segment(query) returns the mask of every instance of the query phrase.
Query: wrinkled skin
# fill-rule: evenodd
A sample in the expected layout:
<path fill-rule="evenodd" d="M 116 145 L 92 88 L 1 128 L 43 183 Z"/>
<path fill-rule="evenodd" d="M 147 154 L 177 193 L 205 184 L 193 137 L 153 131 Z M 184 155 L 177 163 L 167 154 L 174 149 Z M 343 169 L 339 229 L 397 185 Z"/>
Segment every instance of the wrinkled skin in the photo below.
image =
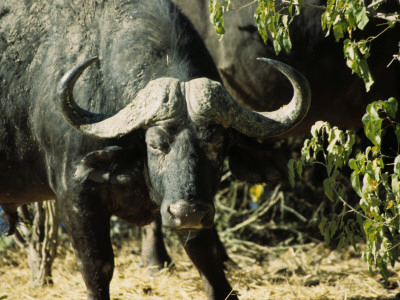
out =
<path fill-rule="evenodd" d="M 146 132 L 146 141 L 148 157 L 148 170 L 150 193 L 161 206 L 161 211 L 167 210 L 171 214 L 163 214 L 162 222 L 164 226 L 176 228 L 176 221 L 180 226 L 177 233 L 187 253 L 198 269 L 203 280 L 206 292 L 210 299 L 221 299 L 227 296 L 231 289 L 223 273 L 223 266 L 217 238 L 213 225 L 214 209 L 212 200 L 219 184 L 224 157 L 232 140 L 222 127 L 217 125 L 203 127 L 194 126 L 190 122 L 177 126 L 156 126 L 149 128 Z M 198 211 L 182 211 L 171 209 L 171 204 L 177 203 L 177 198 L 184 206 L 193 203 Z M 233 294 L 229 299 L 236 299 Z"/>
<path fill-rule="evenodd" d="M 195 229 L 199 226 L 208 228 L 212 227 L 214 214 L 213 201 L 213 196 L 216 192 L 219 184 L 224 155 L 226 153 L 225 136 L 223 128 L 217 125 L 212 127 L 199 127 L 189 123 L 178 127 L 157 126 L 149 128 L 146 132 L 146 141 L 148 157 L 148 170 L 151 189 L 150 192 L 161 207 L 163 226 L 176 228 L 176 222 L 181 221 L 180 228 Z M 185 211 L 182 211 L 183 215 L 176 219 L 173 215 L 163 214 L 164 211 L 174 212 L 170 205 L 181 200 L 191 203 L 198 204 L 199 210 L 194 212 L 195 216 L 193 220 L 193 213 L 188 212 L 192 218 L 185 220 Z M 170 184 L 173 177 L 175 184 Z"/>
<path fill-rule="evenodd" d="M 61 0 L 55 5 L 46 0 L 6 0 L 0 12 L 0 202 L 10 222 L 10 234 L 16 228 L 18 205 L 55 198 L 59 206 L 76 255 L 78 265 L 86 285 L 88 300 L 110 300 L 109 287 L 114 268 L 114 256 L 109 233 L 111 214 L 134 225 L 143 226 L 154 221 L 176 231 L 187 253 L 200 273 L 209 300 L 238 299 L 225 277 L 223 266 L 226 255 L 213 226 L 214 212 L 213 197 L 218 188 L 224 158 L 228 156 L 232 171 L 244 179 L 265 181 L 270 175 L 262 154 L 257 156 L 258 164 L 242 162 L 241 157 L 251 157 L 256 139 L 246 138 L 239 128 L 202 116 L 193 117 L 196 112 L 188 110 L 188 103 L 199 95 L 216 95 L 207 90 L 200 90 L 190 97 L 178 88 L 200 79 L 213 80 L 212 86 L 216 86 L 219 79 L 215 66 L 202 41 L 188 20 L 168 0 L 93 1 Z M 142 107 L 141 114 L 129 114 L 108 124 L 118 128 L 142 120 L 138 126 L 113 136 L 101 137 L 79 132 L 80 124 L 71 124 L 93 114 L 100 119 L 126 109 L 130 104 L 134 107 Z M 93 65 L 73 80 L 65 81 L 63 77 L 89 59 Z M 143 118 L 155 106 L 166 113 L 156 121 L 151 117 Z M 158 251 L 156 265 L 168 259 L 166 251 Z M 212 109 L 212 101 L 222 103 L 217 96 L 202 103 Z M 154 82 L 164 83 L 153 89 L 145 87 Z M 251 120 L 235 115 L 230 119 L 242 121 Z M 68 115 L 64 111 L 69 107 L 79 107 Z M 178 109 L 168 104 L 170 100 L 177 104 Z M 227 90 L 219 85 L 218 91 L 223 93 Z M 140 102 L 131 103 L 141 94 Z"/>

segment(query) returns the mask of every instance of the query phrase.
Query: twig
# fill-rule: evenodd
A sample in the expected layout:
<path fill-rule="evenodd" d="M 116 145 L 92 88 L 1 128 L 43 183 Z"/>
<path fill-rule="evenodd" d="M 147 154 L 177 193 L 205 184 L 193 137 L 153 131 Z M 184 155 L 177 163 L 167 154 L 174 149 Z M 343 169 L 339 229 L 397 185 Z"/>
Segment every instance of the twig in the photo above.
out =
<path fill-rule="evenodd" d="M 267 212 L 268 212 L 269 209 L 281 199 L 281 195 L 276 196 L 278 191 L 280 187 L 280 185 L 279 185 L 275 188 L 274 192 L 269 201 L 266 202 L 249 217 L 244 221 L 229 229 L 226 231 L 232 232 L 236 231 L 244 227 L 245 227 L 254 222 Z"/>
<path fill-rule="evenodd" d="M 400 14 L 398 13 L 389 13 L 389 14 L 376 11 L 372 8 L 379 5 L 387 1 L 385 0 L 381 0 L 379 1 L 369 5 L 367 8 L 367 14 L 371 17 L 382 19 L 391 22 L 400 22 Z M 304 7 L 313 8 L 324 10 L 326 10 L 326 6 L 322 5 L 303 4 L 291 3 L 287 0 L 283 0 L 282 3 L 286 4 L 290 4 L 294 6 Z"/>
<path fill-rule="evenodd" d="M 286 271 L 284 272 L 285 278 L 291 289 L 295 297 L 295 298 L 299 298 L 298 297 L 291 284 L 289 281 L 289 279 Z"/>
<path fill-rule="evenodd" d="M 387 67 L 391 67 L 390 66 L 395 60 L 399 60 L 399 55 L 393 55 L 393 58 L 386 67 L 389 68 Z"/>
<path fill-rule="evenodd" d="M 311 218 L 311 220 L 317 219 L 316 218 L 317 216 L 323 207 L 326 203 L 326 200 L 322 201 L 324 202 L 321 202 L 317 209 L 315 210 Z"/>
<path fill-rule="evenodd" d="M 257 249 L 263 252 L 270 252 L 270 248 L 265 246 L 263 246 L 253 242 L 244 240 L 234 239 L 233 241 L 239 244 L 241 244 L 249 247 L 253 249 Z"/>
<path fill-rule="evenodd" d="M 299 218 L 302 222 L 306 222 L 307 220 L 307 219 L 295 210 L 292 208 L 285 205 L 283 205 L 283 208 L 286 210 L 290 212 Z"/>
<path fill-rule="evenodd" d="M 184 247 L 186 247 L 187 243 L 190 239 L 190 236 L 191 232 L 190 230 L 186 238 L 185 242 Z"/>
<path fill-rule="evenodd" d="M 379 33 L 375 36 L 368 37 L 366 41 L 363 43 L 369 42 L 369 43 L 381 36 L 383 33 L 390 29 L 390 27 L 388 26 Z M 358 43 L 362 43 L 364 42 L 360 42 Z"/>
<path fill-rule="evenodd" d="M 362 217 L 363 218 L 371 221 L 376 224 L 389 227 L 396 229 L 396 227 L 391 225 L 380 222 L 377 221 L 369 217 L 358 211 L 353 207 L 345 200 L 341 197 L 339 193 L 332 183 L 330 174 L 329 174 L 327 166 L 323 163 L 317 161 L 314 163 L 320 164 L 324 166 L 326 170 L 330 185 L 332 189 L 341 202 L 343 202 L 346 206 L 350 208 L 350 211 L 355 213 Z"/>
<path fill-rule="evenodd" d="M 296 249 L 300 249 L 310 247 L 316 247 L 316 243 L 314 242 L 310 243 L 297 245 L 287 246 L 285 246 L 269 247 L 269 250 L 274 251 L 278 251 L 287 250 L 291 248 Z M 318 241 L 317 245 L 322 245 L 322 242 Z"/>
<path fill-rule="evenodd" d="M 290 1 L 284 0 L 282 1 L 283 2 L 281 3 L 290 4 L 294 6 L 306 7 L 311 8 L 315 8 L 319 9 L 326 10 L 326 7 L 323 5 L 304 4 L 292 3 L 288 2 Z"/>
<path fill-rule="evenodd" d="M 368 5 L 367 8 L 370 9 L 383 3 L 387 1 L 388 0 L 381 0 L 377 1 Z"/>
<path fill-rule="evenodd" d="M 235 284 L 231 291 L 230 292 L 226 297 L 225 300 L 227 300 L 234 291 L 235 288 L 239 285 L 241 278 L 242 273 L 240 271 L 240 275 L 238 280 Z"/>
<path fill-rule="evenodd" d="M 373 11 L 375 10 L 368 10 L 367 13 L 368 14 L 373 17 L 376 18 L 377 18 L 391 22 L 400 22 L 400 14 L 398 13 L 387 13 L 389 14 Z"/>
<path fill-rule="evenodd" d="M 255 0 L 251 2 L 239 7 L 230 9 L 232 11 L 237 11 L 245 8 L 252 5 L 253 4 L 257 3 L 257 0 Z"/>
<path fill-rule="evenodd" d="M 221 181 L 222 182 L 228 178 L 232 175 L 231 171 L 228 171 L 227 173 L 222 176 Z"/>

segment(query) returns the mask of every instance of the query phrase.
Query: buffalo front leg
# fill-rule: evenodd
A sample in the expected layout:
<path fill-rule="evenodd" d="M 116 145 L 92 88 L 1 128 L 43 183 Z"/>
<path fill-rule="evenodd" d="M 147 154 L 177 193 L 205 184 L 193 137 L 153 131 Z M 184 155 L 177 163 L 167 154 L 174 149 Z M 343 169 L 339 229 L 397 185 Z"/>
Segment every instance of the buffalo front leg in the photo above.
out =
<path fill-rule="evenodd" d="M 204 229 L 196 233 L 184 232 L 178 232 L 180 240 L 188 255 L 198 270 L 202 279 L 208 299 L 211 300 L 222 300 L 226 299 L 233 300 L 238 299 L 235 293 L 232 289 L 225 276 L 223 262 L 223 255 L 220 253 L 221 249 L 219 243 L 218 237 L 214 228 L 210 229 Z"/>
<path fill-rule="evenodd" d="M 148 267 L 154 270 L 159 270 L 171 263 L 171 259 L 168 254 L 166 250 L 163 238 L 162 228 L 160 219 L 157 219 L 148 225 L 147 225 L 142 228 L 142 247 L 141 258 L 143 266 Z"/>
<path fill-rule="evenodd" d="M 166 266 L 166 265 L 170 265 L 171 261 L 172 261 L 167 251 L 164 243 L 161 220 L 157 219 L 148 225 L 142 227 L 142 243 L 141 258 L 141 262 L 143 266 L 159 270 Z M 227 253 L 223 244 L 219 237 L 215 227 L 213 229 L 216 239 L 217 246 L 219 250 L 220 257 L 223 262 L 226 262 L 230 260 L 230 258 Z"/>
<path fill-rule="evenodd" d="M 88 300 L 110 300 L 109 289 L 109 285 L 113 274 L 114 266 L 114 258 L 110 236 L 110 216 L 102 206 L 98 202 L 87 199 L 76 201 L 67 201 L 70 199 L 63 199 L 62 204 L 62 208 L 64 219 L 75 253 L 77 259 L 77 263 L 86 285 Z"/>

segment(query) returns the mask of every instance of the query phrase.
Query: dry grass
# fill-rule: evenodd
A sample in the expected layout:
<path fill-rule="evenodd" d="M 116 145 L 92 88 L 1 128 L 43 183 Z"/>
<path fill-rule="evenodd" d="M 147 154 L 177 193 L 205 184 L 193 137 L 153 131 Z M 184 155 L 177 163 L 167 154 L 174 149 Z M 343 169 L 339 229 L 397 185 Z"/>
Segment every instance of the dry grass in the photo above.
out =
<path fill-rule="evenodd" d="M 393 268 L 390 280 L 393 289 L 386 289 L 379 281 L 380 275 L 372 278 L 368 275 L 366 264 L 351 249 L 340 253 L 327 249 L 321 244 L 314 243 L 285 249 L 267 248 L 263 249 L 239 250 L 243 247 L 236 247 L 235 252 L 230 254 L 235 263 L 229 263 L 227 272 L 229 280 L 240 295 L 240 299 L 396 299 L 398 282 L 400 267 Z M 172 269 L 165 269 L 153 276 L 146 270 L 139 267 L 139 243 L 132 241 L 119 248 L 115 248 L 116 260 L 116 267 L 111 287 L 111 294 L 113 300 L 138 299 L 205 299 L 200 279 L 196 270 L 180 248 L 171 249 L 175 265 Z M 21 299 L 86 299 L 84 286 L 81 276 L 76 267 L 74 255 L 69 248 L 55 260 L 53 274 L 55 285 L 48 287 L 33 289 L 29 283 L 29 270 L 25 254 L 20 250 L 8 250 L 0 255 L 0 297 L 7 295 L 7 300 Z"/>

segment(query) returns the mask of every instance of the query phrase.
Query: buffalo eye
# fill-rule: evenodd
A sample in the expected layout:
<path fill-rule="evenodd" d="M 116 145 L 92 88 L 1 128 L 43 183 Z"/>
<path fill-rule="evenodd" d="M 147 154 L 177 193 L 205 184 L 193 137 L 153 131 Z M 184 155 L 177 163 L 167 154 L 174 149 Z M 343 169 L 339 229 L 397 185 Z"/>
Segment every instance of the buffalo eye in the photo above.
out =
<path fill-rule="evenodd" d="M 166 154 L 169 153 L 170 149 L 169 138 L 168 134 L 163 130 L 160 128 L 155 127 L 148 129 L 148 130 L 146 134 L 146 143 L 148 146 L 149 151 L 156 155 Z"/>
<path fill-rule="evenodd" d="M 224 129 L 220 126 L 216 125 L 212 125 L 214 126 L 207 127 L 203 134 L 204 134 L 205 146 L 206 146 L 205 151 L 206 155 L 211 161 L 215 161 L 216 162 L 221 158 L 223 146 L 224 146 Z"/>
<path fill-rule="evenodd" d="M 157 143 L 150 143 L 148 144 L 151 151 L 155 153 L 156 154 L 166 154 L 169 152 L 170 148 L 169 144 L 168 143 L 164 141 L 161 141 Z"/>
<path fill-rule="evenodd" d="M 221 137 L 218 138 L 208 142 L 207 145 L 206 154 L 209 160 L 210 159 L 212 161 L 217 161 L 221 153 L 221 149 L 223 148 L 224 142 L 223 138 Z"/>

